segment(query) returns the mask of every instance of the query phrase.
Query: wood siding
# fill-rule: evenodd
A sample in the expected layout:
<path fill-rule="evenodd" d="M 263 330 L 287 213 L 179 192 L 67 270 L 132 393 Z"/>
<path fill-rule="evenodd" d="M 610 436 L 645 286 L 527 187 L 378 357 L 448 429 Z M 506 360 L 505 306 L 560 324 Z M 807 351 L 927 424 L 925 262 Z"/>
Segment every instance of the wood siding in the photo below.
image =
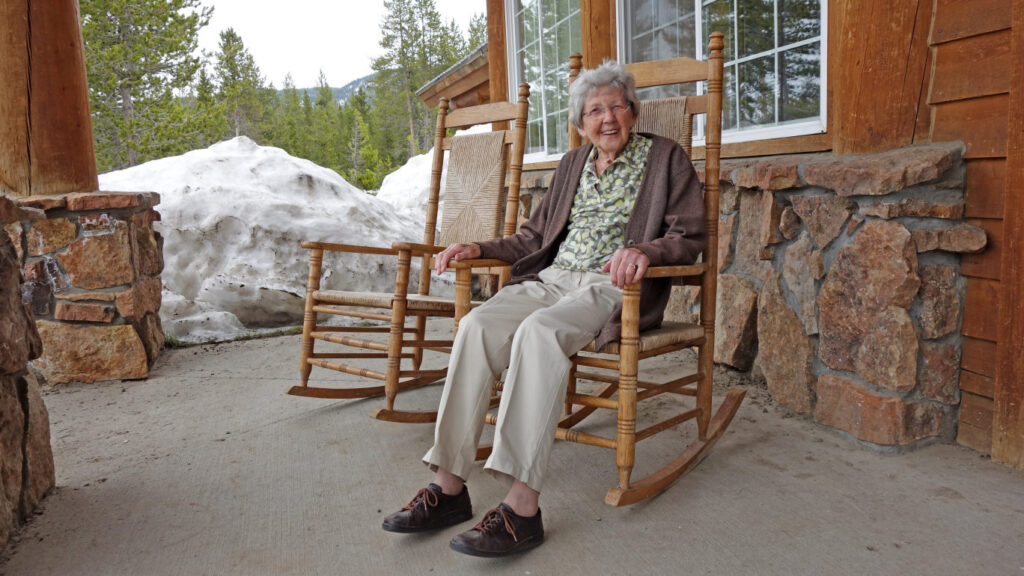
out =
<path fill-rule="evenodd" d="M 965 195 L 967 221 L 984 229 L 988 235 L 988 244 L 982 253 L 962 256 L 961 273 L 968 278 L 962 329 L 964 340 L 960 377 L 961 399 L 958 443 L 986 453 L 992 452 L 994 411 L 1000 350 L 1000 327 L 1002 284 L 1004 246 L 1006 242 L 1004 219 L 1007 205 L 1007 150 L 1012 91 L 1020 91 L 1020 78 L 1014 79 L 1009 72 L 1014 67 L 1012 17 L 1013 0 L 936 0 L 930 40 L 933 63 L 928 100 L 931 123 L 928 139 L 934 142 L 960 140 L 966 144 L 967 169 Z"/>

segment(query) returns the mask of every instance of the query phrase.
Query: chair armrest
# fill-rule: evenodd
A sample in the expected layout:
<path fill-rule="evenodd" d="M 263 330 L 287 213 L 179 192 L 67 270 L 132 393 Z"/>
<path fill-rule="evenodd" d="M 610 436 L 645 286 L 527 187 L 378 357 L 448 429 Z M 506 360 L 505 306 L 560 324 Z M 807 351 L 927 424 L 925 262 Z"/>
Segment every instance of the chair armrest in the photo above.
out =
<path fill-rule="evenodd" d="M 445 246 L 439 246 L 419 243 L 405 242 L 396 242 L 392 244 L 392 249 L 396 251 L 410 251 L 420 253 L 435 254 L 445 249 Z"/>
<path fill-rule="evenodd" d="M 318 249 L 330 251 L 386 255 L 397 255 L 398 251 L 394 249 L 377 247 L 320 242 L 305 241 L 301 243 L 301 247 L 305 249 Z"/>
<path fill-rule="evenodd" d="M 706 263 L 696 263 L 698 264 L 673 266 L 659 266 L 647 268 L 643 278 L 683 277 L 694 276 L 700 276 L 707 268 Z"/>
<path fill-rule="evenodd" d="M 452 269 L 458 269 L 491 268 L 506 267 L 511 266 L 511 263 L 500 259 L 470 259 L 458 261 L 453 260 L 448 263 L 448 267 Z"/>

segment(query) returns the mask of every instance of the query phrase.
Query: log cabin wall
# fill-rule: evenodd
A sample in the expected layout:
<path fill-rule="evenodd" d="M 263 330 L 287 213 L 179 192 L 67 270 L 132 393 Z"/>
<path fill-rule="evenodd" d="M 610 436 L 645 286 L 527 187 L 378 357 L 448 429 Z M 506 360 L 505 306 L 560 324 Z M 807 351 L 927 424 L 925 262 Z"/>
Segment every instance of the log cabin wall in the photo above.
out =
<path fill-rule="evenodd" d="M 1013 0 L 935 0 L 929 45 L 932 64 L 927 104 L 920 112 L 928 119 L 928 131 L 917 135 L 916 141 L 963 141 L 966 146 L 967 171 L 965 197 L 967 221 L 984 229 L 988 236 L 988 248 L 980 254 L 963 256 L 960 271 L 968 280 L 962 331 L 964 342 L 960 379 L 961 407 L 957 439 L 959 443 L 985 453 L 991 453 L 999 347 L 998 319 L 1001 313 L 1000 307 L 1001 269 L 1004 241 L 1004 215 L 1008 205 L 1020 206 L 1020 196 L 1006 186 L 1010 89 L 1021 90 L 1021 86 L 1011 86 Z"/>

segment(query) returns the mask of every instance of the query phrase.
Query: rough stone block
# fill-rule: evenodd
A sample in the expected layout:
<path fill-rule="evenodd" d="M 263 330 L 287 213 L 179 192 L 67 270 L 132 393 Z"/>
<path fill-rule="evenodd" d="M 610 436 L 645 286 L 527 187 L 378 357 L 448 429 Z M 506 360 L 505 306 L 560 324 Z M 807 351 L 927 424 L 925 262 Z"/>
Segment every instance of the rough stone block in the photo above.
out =
<path fill-rule="evenodd" d="M 54 318 L 58 320 L 80 322 L 111 323 L 115 316 L 114 307 L 95 304 L 58 301 L 55 309 Z"/>
<path fill-rule="evenodd" d="M 720 214 L 730 214 L 739 210 L 740 202 L 740 191 L 738 187 L 729 182 L 723 181 L 720 186 L 719 197 L 719 210 Z"/>
<path fill-rule="evenodd" d="M 759 210 L 760 222 L 760 229 L 759 238 L 762 251 L 767 245 L 776 244 L 783 240 L 782 236 L 779 230 L 779 225 L 781 220 L 782 208 L 775 200 L 774 194 L 768 190 L 762 193 Z"/>
<path fill-rule="evenodd" d="M 952 203 L 937 203 L 919 199 L 906 199 L 899 202 L 876 202 L 862 208 L 861 211 L 864 215 L 887 219 L 906 217 L 935 218 L 954 220 L 961 220 L 964 215 L 965 206 L 962 202 Z"/>
<path fill-rule="evenodd" d="M 941 143 L 922 146 L 915 146 L 896 149 L 878 154 L 833 156 L 807 163 L 803 171 L 804 180 L 808 185 L 826 188 L 834 191 L 840 196 L 871 195 L 884 195 L 899 191 L 914 185 L 937 179 L 961 160 L 963 148 L 961 143 Z"/>
<path fill-rule="evenodd" d="M 783 209 L 780 219 L 779 230 L 785 239 L 790 240 L 796 237 L 800 233 L 801 222 L 799 217 L 790 205 Z"/>
<path fill-rule="evenodd" d="M 73 382 L 92 382 L 101 380 L 145 378 L 148 373 L 147 357 L 145 349 L 135 329 L 130 325 L 79 325 L 63 324 L 41 320 L 37 324 L 43 343 L 45 354 L 33 363 L 49 384 Z"/>
<path fill-rule="evenodd" d="M 38 195 L 19 198 L 18 202 L 25 208 L 31 208 L 36 210 L 47 211 L 58 209 L 62 209 L 66 207 L 66 199 L 65 195 Z"/>
<path fill-rule="evenodd" d="M 14 249 L 18 262 L 24 262 L 24 253 L 22 245 L 23 233 L 23 228 L 21 222 L 13 222 L 3 226 L 3 230 L 7 235 Z"/>
<path fill-rule="evenodd" d="M 921 364 L 919 380 L 921 397 L 930 399 L 950 405 L 957 405 L 960 401 L 959 386 L 960 364 L 961 355 L 959 346 L 949 344 L 929 342 L 921 342 Z"/>
<path fill-rule="evenodd" d="M 890 306 L 874 316 L 872 323 L 865 326 L 865 333 L 856 352 L 855 371 L 866 381 L 877 386 L 900 392 L 907 392 L 914 388 L 916 381 L 918 350 L 918 335 L 907 310 L 896 306 Z"/>
<path fill-rule="evenodd" d="M 116 294 L 117 310 L 122 317 L 132 322 L 142 319 L 146 314 L 159 311 L 161 303 L 161 279 L 157 278 L 144 278 L 129 289 Z"/>
<path fill-rule="evenodd" d="M 71 211 L 93 211 L 135 207 L 146 203 L 139 193 L 115 192 L 91 192 L 89 193 L 74 193 L 66 195 L 67 209 Z"/>
<path fill-rule="evenodd" d="M 719 273 L 726 269 L 732 264 L 733 260 L 735 246 L 734 245 L 737 215 L 733 213 L 721 219 L 719 223 L 718 254 L 717 268 Z"/>
<path fill-rule="evenodd" d="M 24 369 L 27 362 L 38 355 L 41 346 L 32 315 L 27 307 L 22 303 L 21 280 L 21 269 L 7 235 L 0 235 L 0 312 L 0 375 L 16 373 Z"/>
<path fill-rule="evenodd" d="M 57 255 L 58 260 L 67 271 L 73 286 L 89 290 L 129 284 L 135 279 L 135 271 L 132 265 L 130 240 L 128 236 L 127 223 L 117 222 L 113 233 L 97 236 L 82 237 L 73 242 L 65 252 Z"/>
<path fill-rule="evenodd" d="M 770 394 L 780 403 L 799 413 L 809 413 L 814 403 L 813 390 L 814 378 L 812 369 L 814 354 L 813 344 L 805 335 L 800 320 L 786 302 L 782 293 L 777 273 L 763 284 L 758 300 L 757 333 L 759 352 L 757 362 L 763 372 Z"/>
<path fill-rule="evenodd" d="M 746 191 L 741 194 L 739 219 L 734 242 L 735 248 L 733 262 L 730 268 L 730 273 L 746 275 L 762 282 L 773 273 L 772 263 L 761 259 L 760 228 L 760 194 Z"/>
<path fill-rule="evenodd" d="M 21 497 L 21 509 L 26 513 L 32 512 L 55 485 L 55 470 L 50 438 L 50 426 L 47 409 L 41 396 L 39 383 L 30 372 L 26 372 L 21 382 L 27 405 L 27 433 L 25 437 L 25 459 L 24 466 L 27 471 Z"/>
<path fill-rule="evenodd" d="M 78 220 L 84 236 L 94 236 L 114 233 L 117 220 L 106 213 L 90 214 L 79 216 Z"/>
<path fill-rule="evenodd" d="M 813 240 L 819 248 L 824 249 L 839 235 L 850 216 L 855 212 L 857 207 L 856 203 L 850 200 L 830 195 L 820 195 L 818 196 L 795 196 L 791 198 L 792 208 L 804 223 Z"/>
<path fill-rule="evenodd" d="M 936 339 L 951 333 L 958 328 L 963 302 L 957 286 L 957 272 L 950 266 L 921 266 L 919 271 L 922 281 L 919 297 L 921 301 L 921 308 L 916 315 L 923 339 Z"/>
<path fill-rule="evenodd" d="M 880 445 L 893 446 L 907 445 L 924 438 L 940 435 L 942 429 L 944 414 L 940 405 L 928 402 L 908 403 L 899 398 L 879 395 L 871 391 L 852 379 L 833 375 L 821 375 L 817 382 L 817 401 L 814 411 L 814 418 L 817 422 L 846 431 L 858 439 Z"/>
<path fill-rule="evenodd" d="M 55 252 L 66 247 L 75 239 L 77 232 L 76 225 L 64 217 L 34 222 L 27 235 L 28 252 L 31 257 Z"/>
<path fill-rule="evenodd" d="M 880 315 L 891 306 L 907 308 L 916 294 L 921 282 L 917 272 L 917 259 L 910 233 L 900 224 L 894 221 L 872 220 L 864 225 L 851 244 L 840 250 L 818 295 L 820 341 L 819 356 L 826 365 L 837 370 L 855 370 L 857 355 L 864 337 L 878 321 Z"/>
<path fill-rule="evenodd" d="M 156 360 L 163 349 L 165 344 L 165 337 L 163 332 L 159 315 L 155 311 L 147 314 L 139 320 L 133 323 L 134 326 L 146 351 L 147 358 L 150 368 Z"/>
<path fill-rule="evenodd" d="M 671 294 L 664 316 L 664 320 L 677 322 L 696 323 L 699 317 L 697 309 L 699 302 L 700 287 L 696 286 L 673 286 Z"/>
<path fill-rule="evenodd" d="M 936 250 L 958 253 L 977 253 L 982 251 L 987 243 L 987 235 L 983 228 L 963 223 L 948 228 L 936 229 L 916 229 L 912 231 L 913 236 L 918 252 L 924 252 Z"/>
<path fill-rule="evenodd" d="M 822 254 L 819 250 L 815 250 L 808 234 L 804 233 L 786 249 L 783 267 L 783 276 L 787 285 L 796 298 L 798 306 L 797 311 L 807 335 L 813 335 L 819 332 L 817 301 L 817 288 L 816 281 L 824 276 L 824 266 Z"/>
<path fill-rule="evenodd" d="M 773 158 L 738 167 L 733 174 L 733 179 L 736 185 L 745 188 L 757 188 L 763 191 L 773 191 L 799 187 L 801 183 L 798 171 L 798 161 L 782 158 Z"/>
<path fill-rule="evenodd" d="M 720 276 L 718 283 L 718 293 L 716 301 L 716 322 L 714 362 L 728 365 L 742 371 L 750 370 L 756 355 L 757 288 L 752 281 L 733 275 L 726 274 Z"/>

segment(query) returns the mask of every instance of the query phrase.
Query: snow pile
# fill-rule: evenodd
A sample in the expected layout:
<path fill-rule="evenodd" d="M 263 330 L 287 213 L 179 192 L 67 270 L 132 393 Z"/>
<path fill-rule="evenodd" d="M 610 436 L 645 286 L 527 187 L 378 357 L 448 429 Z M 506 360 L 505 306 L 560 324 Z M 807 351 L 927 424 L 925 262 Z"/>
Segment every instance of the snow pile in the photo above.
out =
<path fill-rule="evenodd" d="M 163 219 L 153 225 L 164 237 L 163 303 L 161 317 L 165 333 L 184 341 L 222 340 L 269 328 L 301 324 L 309 262 L 308 251 L 299 246 L 303 239 L 386 247 L 397 241 L 422 241 L 425 199 L 430 175 L 430 154 L 417 157 L 387 179 L 378 197 L 359 190 L 332 171 L 273 147 L 262 147 L 241 136 L 206 148 L 100 176 L 100 189 L 106 191 L 155 191 L 161 194 L 160 213 Z M 393 291 L 395 270 L 393 257 L 347 254 L 324 257 L 324 289 Z M 432 293 L 452 293 L 444 279 L 432 287 Z"/>

